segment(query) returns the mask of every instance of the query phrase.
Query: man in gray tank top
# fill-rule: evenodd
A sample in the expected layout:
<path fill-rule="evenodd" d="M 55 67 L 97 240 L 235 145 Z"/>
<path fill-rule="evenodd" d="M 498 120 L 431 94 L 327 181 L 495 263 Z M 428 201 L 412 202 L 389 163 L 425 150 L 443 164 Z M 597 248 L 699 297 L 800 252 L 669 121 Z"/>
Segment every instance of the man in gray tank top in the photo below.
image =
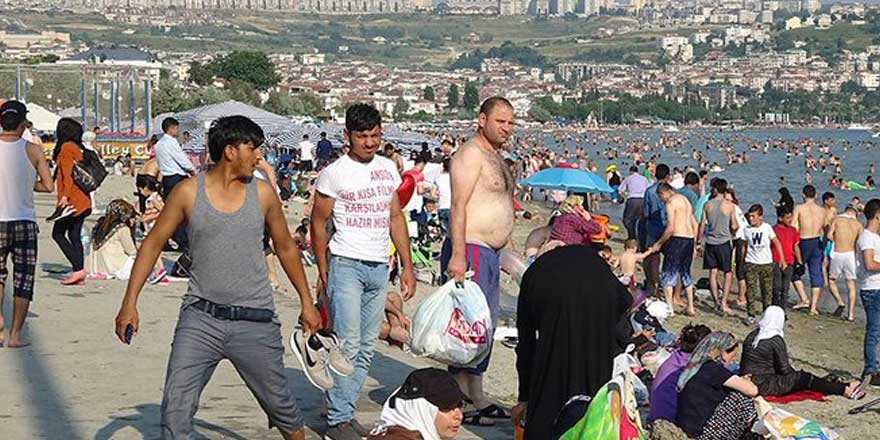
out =
<path fill-rule="evenodd" d="M 164 244 L 180 224 L 187 220 L 192 264 L 189 288 L 180 311 L 167 370 L 161 413 L 163 439 L 189 439 L 193 432 L 193 420 L 201 392 L 221 359 L 229 359 L 267 414 L 270 427 L 278 427 L 285 439 L 304 439 L 303 422 L 284 372 L 283 359 L 284 350 L 262 246 L 263 227 L 268 228 L 280 262 L 299 295 L 302 308 L 300 319 L 306 331 L 311 333 L 321 328 L 321 319 L 311 296 L 298 249 L 288 229 L 279 200 L 268 183 L 252 178 L 265 136 L 259 126 L 243 116 L 231 116 L 215 120 L 208 133 L 208 145 L 211 158 L 217 165 L 212 170 L 180 183 L 169 198 L 154 227 L 138 253 L 116 323 L 116 335 L 126 344 L 138 330 L 137 298 Z"/>
<path fill-rule="evenodd" d="M 719 311 L 725 313 L 730 313 L 727 302 L 732 283 L 732 249 L 731 240 L 739 227 L 745 227 L 738 224 L 733 203 L 725 199 L 728 185 L 726 179 L 716 178 L 711 181 L 713 198 L 705 204 L 703 217 L 700 226 L 697 240 L 698 252 L 702 252 L 704 269 L 710 271 L 709 281 L 710 289 Z M 717 278 L 719 270 L 724 274 L 723 289 L 719 297 Z M 705 245 L 701 247 L 701 238 L 705 240 Z"/>

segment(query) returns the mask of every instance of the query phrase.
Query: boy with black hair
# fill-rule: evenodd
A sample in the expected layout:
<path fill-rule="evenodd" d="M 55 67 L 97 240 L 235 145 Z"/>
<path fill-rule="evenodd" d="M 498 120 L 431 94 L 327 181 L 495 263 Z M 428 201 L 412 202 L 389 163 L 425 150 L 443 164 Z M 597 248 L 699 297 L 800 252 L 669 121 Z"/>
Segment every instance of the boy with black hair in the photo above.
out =
<path fill-rule="evenodd" d="M 414 296 L 416 281 L 411 258 L 408 232 L 397 191 L 401 181 L 394 162 L 376 154 L 382 144 L 381 114 L 369 104 L 354 104 L 346 110 L 345 137 L 350 149 L 347 154 L 325 168 L 318 176 L 311 220 L 312 245 L 317 261 L 319 276 L 319 295 L 327 295 L 331 304 L 332 319 L 343 353 L 356 369 L 351 376 L 333 375 L 334 386 L 327 391 L 328 429 L 324 437 L 333 440 L 359 439 L 369 433 L 355 418 L 358 400 L 372 360 L 374 347 L 379 335 L 387 294 L 389 250 L 392 240 L 401 258 L 401 294 L 406 301 Z M 327 225 L 331 218 L 336 229 L 332 237 L 328 235 Z"/>
<path fill-rule="evenodd" d="M 193 419 L 202 392 L 218 363 L 224 359 L 229 359 L 267 414 L 270 426 L 278 428 L 286 439 L 304 439 L 303 422 L 284 370 L 283 359 L 284 349 L 261 241 L 264 226 L 268 228 L 281 264 L 299 294 L 302 309 L 300 320 L 306 331 L 313 332 L 321 328 L 321 318 L 313 303 L 299 253 L 288 229 L 278 196 L 268 183 L 252 177 L 260 155 L 259 148 L 264 139 L 261 127 L 243 116 L 231 116 L 215 120 L 208 133 L 208 145 L 211 158 L 217 165 L 209 171 L 181 183 L 169 197 L 155 225 L 138 252 L 122 304 L 116 319 L 116 335 L 125 344 L 139 331 L 138 296 L 165 242 L 182 223 L 188 220 L 191 240 L 192 274 L 176 328 L 167 370 L 161 412 L 162 438 L 189 438 L 193 433 Z"/>
<path fill-rule="evenodd" d="M 762 315 L 765 308 L 772 304 L 774 282 L 772 248 L 782 255 L 783 250 L 773 228 L 763 221 L 763 207 L 759 204 L 754 204 L 749 209 L 747 213 L 749 225 L 744 228 L 745 238 L 745 252 L 747 295 L 747 325 L 752 325 L 758 317 Z M 783 259 L 779 264 L 780 269 L 784 271 L 787 267 L 787 263 Z"/>

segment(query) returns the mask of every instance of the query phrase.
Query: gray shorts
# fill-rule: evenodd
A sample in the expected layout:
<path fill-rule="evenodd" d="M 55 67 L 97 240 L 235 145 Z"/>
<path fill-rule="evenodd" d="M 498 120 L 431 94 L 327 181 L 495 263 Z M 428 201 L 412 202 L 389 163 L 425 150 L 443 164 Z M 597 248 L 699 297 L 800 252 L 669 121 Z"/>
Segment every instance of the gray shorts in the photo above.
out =
<path fill-rule="evenodd" d="M 262 323 L 257 322 L 220 320 L 192 307 L 185 307 L 180 313 L 173 340 L 167 371 L 161 410 L 162 439 L 189 439 L 193 432 L 193 418 L 197 410 L 200 396 L 219 362 L 224 359 L 229 359 L 268 416 L 269 428 L 276 427 L 288 435 L 303 429 L 303 421 L 284 372 L 283 358 L 284 350 L 279 324 L 274 322 Z"/>

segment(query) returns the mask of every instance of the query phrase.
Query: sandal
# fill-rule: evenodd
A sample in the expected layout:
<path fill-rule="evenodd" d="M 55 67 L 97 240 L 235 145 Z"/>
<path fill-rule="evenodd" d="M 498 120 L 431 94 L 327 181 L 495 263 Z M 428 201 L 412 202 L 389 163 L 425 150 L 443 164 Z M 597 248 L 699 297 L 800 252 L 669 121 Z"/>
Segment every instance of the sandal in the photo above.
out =
<path fill-rule="evenodd" d="M 482 415 L 478 412 L 473 412 L 475 413 L 470 413 L 464 416 L 462 420 L 462 424 L 471 426 L 490 427 L 495 426 L 495 422 L 494 419 Z"/>
<path fill-rule="evenodd" d="M 492 404 L 482 409 L 478 410 L 479 414 L 484 417 L 488 417 L 494 419 L 510 419 L 511 415 L 509 411 L 494 404 Z"/>
<path fill-rule="evenodd" d="M 835 311 L 834 311 L 833 315 L 837 317 L 843 318 L 845 316 L 843 315 L 846 308 L 845 305 L 839 305 Z"/>

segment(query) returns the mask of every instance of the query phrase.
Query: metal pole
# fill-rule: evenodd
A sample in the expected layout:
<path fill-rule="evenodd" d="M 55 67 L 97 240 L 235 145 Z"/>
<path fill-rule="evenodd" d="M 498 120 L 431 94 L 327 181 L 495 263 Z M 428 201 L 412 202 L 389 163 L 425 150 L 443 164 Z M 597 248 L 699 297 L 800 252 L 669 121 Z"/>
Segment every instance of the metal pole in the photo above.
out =
<path fill-rule="evenodd" d="M 111 81 L 110 86 L 110 101 L 109 112 L 110 116 L 109 125 L 111 132 L 116 132 L 116 95 L 116 85 L 115 81 Z"/>
<path fill-rule="evenodd" d="M 100 127 L 100 111 L 99 107 L 100 101 L 100 95 L 99 84 L 97 80 L 95 80 L 94 85 L 94 98 L 95 110 L 94 108 L 95 114 L 95 127 Z"/>
<path fill-rule="evenodd" d="M 116 125 L 117 131 L 122 131 L 122 104 L 121 100 L 122 96 L 122 92 L 121 85 L 118 79 L 115 81 L 116 87 L 116 93 L 117 97 L 115 102 L 116 106 Z"/>
<path fill-rule="evenodd" d="M 86 96 L 85 87 L 85 79 L 81 78 L 80 102 L 81 112 L 81 122 L 84 127 L 84 129 L 87 124 Z"/>
<path fill-rule="evenodd" d="M 30 85 L 29 83 L 26 79 L 24 82 L 24 93 L 22 102 L 28 103 L 27 102 L 29 101 Z"/>
<path fill-rule="evenodd" d="M 134 78 L 129 78 L 129 105 L 130 127 L 130 133 L 135 131 L 136 116 L 135 111 L 135 87 Z"/>
<path fill-rule="evenodd" d="M 144 82 L 145 92 L 145 106 L 144 110 L 145 114 L 145 132 L 146 136 L 150 136 L 151 132 L 152 115 L 151 102 L 151 80 L 147 78 Z"/>
<path fill-rule="evenodd" d="M 16 70 L 16 74 L 15 95 L 15 100 L 20 100 L 21 94 L 21 67 L 17 65 Z"/>

